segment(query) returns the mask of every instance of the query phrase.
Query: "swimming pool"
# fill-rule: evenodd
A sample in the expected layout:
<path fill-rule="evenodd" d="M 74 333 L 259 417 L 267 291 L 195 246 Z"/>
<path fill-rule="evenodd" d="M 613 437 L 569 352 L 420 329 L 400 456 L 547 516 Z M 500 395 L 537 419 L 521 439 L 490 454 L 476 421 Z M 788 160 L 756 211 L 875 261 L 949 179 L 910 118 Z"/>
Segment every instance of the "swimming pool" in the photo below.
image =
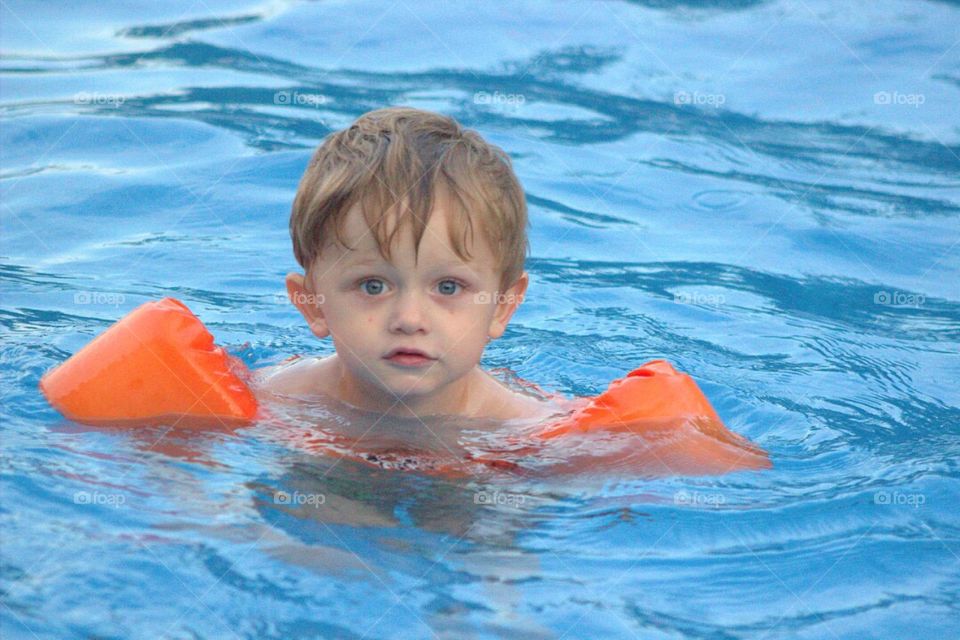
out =
<path fill-rule="evenodd" d="M 943 638 L 960 636 L 960 391 L 960 118 L 960 9 L 955 2 L 688 1 L 583 3 L 199 2 L 89 4 L 3 3 L 2 85 L 2 502 L 2 634 L 4 638 L 486 638 Z M 309 458 L 247 429 L 234 434 L 97 430 L 64 421 L 38 395 L 38 378 L 139 303 L 171 294 L 185 301 L 232 352 L 258 368 L 297 353 L 326 353 L 283 297 L 282 276 L 295 268 L 286 226 L 295 185 L 318 139 L 371 108 L 403 103 L 449 113 L 509 151 L 528 194 L 531 222 L 530 293 L 504 338 L 491 344 L 484 361 L 569 395 L 588 395 L 647 359 L 664 356 L 695 377 L 730 427 L 770 450 L 775 469 L 716 477 L 650 479 L 608 474 L 558 481 L 441 482 L 418 474 L 380 472 Z"/>

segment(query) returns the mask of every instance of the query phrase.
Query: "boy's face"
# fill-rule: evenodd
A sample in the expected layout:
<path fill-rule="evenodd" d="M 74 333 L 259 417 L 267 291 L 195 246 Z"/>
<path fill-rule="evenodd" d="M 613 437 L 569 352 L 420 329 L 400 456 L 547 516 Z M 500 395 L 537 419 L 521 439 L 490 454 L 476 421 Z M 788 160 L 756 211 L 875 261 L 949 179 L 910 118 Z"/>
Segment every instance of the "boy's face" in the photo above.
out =
<path fill-rule="evenodd" d="M 449 244 L 446 203 L 443 198 L 437 199 L 415 260 L 412 231 L 408 226 L 396 234 L 389 263 L 383 259 L 358 207 L 351 208 L 344 222 L 344 240 L 353 250 L 331 243 L 323 249 L 306 277 L 295 273 L 287 276 L 288 293 L 318 338 L 331 334 L 351 395 L 361 395 L 367 402 L 392 404 L 401 396 L 407 406 L 425 409 L 440 407 L 452 411 L 456 410 L 441 399 L 466 394 L 465 376 L 477 366 L 488 339 L 500 337 L 522 298 L 528 279 L 526 272 L 508 291 L 497 293 L 501 275 L 489 244 L 476 233 L 474 245 L 466 247 L 472 259 L 464 263 Z M 419 350 L 424 357 L 396 355 L 396 350 Z"/>

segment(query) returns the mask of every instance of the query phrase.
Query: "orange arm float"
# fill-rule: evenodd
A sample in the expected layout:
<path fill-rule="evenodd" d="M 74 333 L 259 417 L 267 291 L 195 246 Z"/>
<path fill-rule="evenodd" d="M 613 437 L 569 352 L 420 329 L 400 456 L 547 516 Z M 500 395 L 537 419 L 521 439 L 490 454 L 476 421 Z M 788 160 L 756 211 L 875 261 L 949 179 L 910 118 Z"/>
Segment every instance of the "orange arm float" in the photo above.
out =
<path fill-rule="evenodd" d="M 242 363 L 214 344 L 213 337 L 198 318 L 180 301 L 170 297 L 143 304 L 113 325 L 65 362 L 45 374 L 40 380 L 40 388 L 51 404 L 66 417 L 78 422 L 97 424 L 124 422 L 149 422 L 172 417 L 181 422 L 248 422 L 256 415 L 258 406 L 253 394 L 237 373 L 246 369 Z"/>
<path fill-rule="evenodd" d="M 728 429 L 693 379 L 675 369 L 666 360 L 652 360 L 611 383 L 608 389 L 568 416 L 551 424 L 537 435 L 544 440 L 595 430 L 629 432 L 642 436 L 649 445 L 640 461 L 645 468 L 659 468 L 667 473 L 724 473 L 741 469 L 764 469 L 772 467 L 767 453 L 746 439 Z"/>

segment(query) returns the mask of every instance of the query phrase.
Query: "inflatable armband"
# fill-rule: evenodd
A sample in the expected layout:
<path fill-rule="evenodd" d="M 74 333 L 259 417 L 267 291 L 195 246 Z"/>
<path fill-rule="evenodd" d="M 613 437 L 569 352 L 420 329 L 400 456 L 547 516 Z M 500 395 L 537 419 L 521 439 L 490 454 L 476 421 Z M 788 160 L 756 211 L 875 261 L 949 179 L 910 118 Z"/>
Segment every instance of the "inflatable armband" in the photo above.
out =
<path fill-rule="evenodd" d="M 66 417 L 79 422 L 92 424 L 156 421 L 171 417 L 188 422 L 216 421 L 227 423 L 246 422 L 253 419 L 258 409 L 257 401 L 245 382 L 236 374 L 245 371 L 244 364 L 215 345 L 213 337 L 198 318 L 179 300 L 168 298 L 143 304 L 106 330 L 65 362 L 45 374 L 40 380 L 40 388 L 51 404 Z"/>

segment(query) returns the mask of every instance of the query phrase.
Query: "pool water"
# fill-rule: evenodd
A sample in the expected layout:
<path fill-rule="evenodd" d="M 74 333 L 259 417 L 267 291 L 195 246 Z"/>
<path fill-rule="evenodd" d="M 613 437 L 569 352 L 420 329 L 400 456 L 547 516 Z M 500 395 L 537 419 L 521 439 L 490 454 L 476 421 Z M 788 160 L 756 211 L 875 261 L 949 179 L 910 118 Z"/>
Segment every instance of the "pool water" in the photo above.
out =
<path fill-rule="evenodd" d="M 2 493 L 0 497 L 0 634 L 4 638 L 960 638 L 960 86 L 960 7 L 956 2 L 692 1 L 471 3 L 421 2 L 204 2 L 3 3 L 0 157 L 2 288 Z M 701 477 L 646 477 L 616 465 L 558 478 L 498 474 L 454 479 L 308 455 L 261 425 L 234 433 L 90 428 L 60 418 L 36 390 L 39 377 L 141 302 L 175 295 L 201 317 L 222 345 L 256 369 L 294 354 L 329 355 L 331 344 L 314 339 L 283 293 L 283 275 L 296 269 L 286 225 L 296 184 L 318 140 L 369 109 L 402 103 L 448 113 L 510 152 L 530 205 L 530 291 L 504 338 L 490 343 L 483 364 L 571 396 L 593 394 L 647 359 L 665 357 L 697 380 L 729 427 L 770 451 L 774 469 Z M 336 427 L 350 418 L 317 405 L 314 420 Z M 425 436 L 411 423 L 391 435 Z"/>

